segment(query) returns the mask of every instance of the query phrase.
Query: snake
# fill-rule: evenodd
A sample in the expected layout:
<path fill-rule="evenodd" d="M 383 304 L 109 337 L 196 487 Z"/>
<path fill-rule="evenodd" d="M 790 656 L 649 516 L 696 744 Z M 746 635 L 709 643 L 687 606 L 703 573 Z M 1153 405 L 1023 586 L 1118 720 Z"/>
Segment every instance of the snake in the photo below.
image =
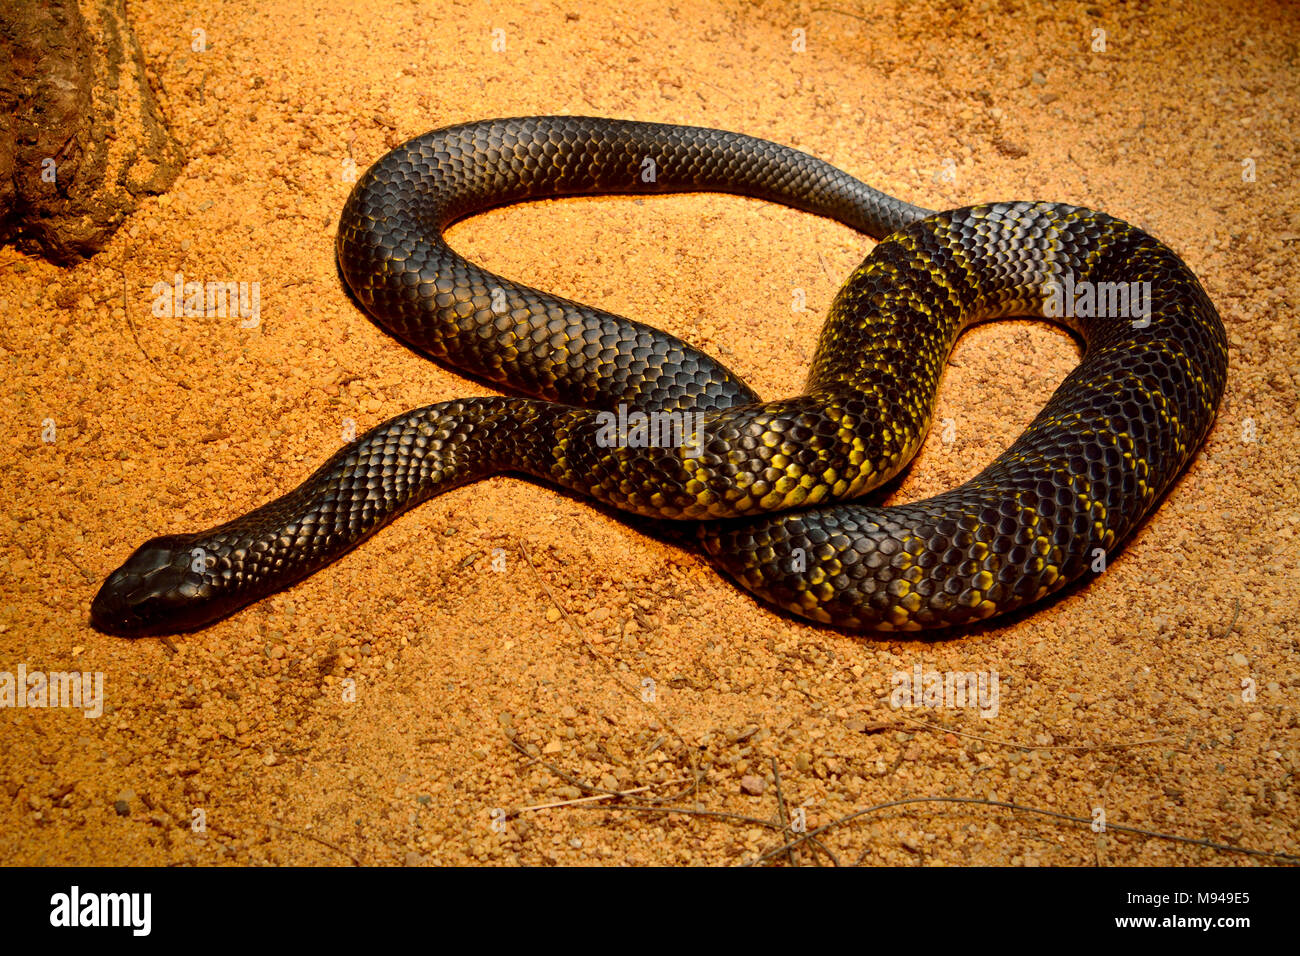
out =
<path fill-rule="evenodd" d="M 308 577 L 426 499 L 491 475 L 514 472 L 624 512 L 693 525 L 702 556 L 761 600 L 821 625 L 890 633 L 966 626 L 1038 601 L 1097 571 L 1158 504 L 1208 436 L 1225 387 L 1229 354 L 1223 322 L 1195 275 L 1171 249 L 1138 227 L 1089 208 L 1038 201 L 989 202 L 937 213 L 890 197 L 813 155 L 755 137 L 709 128 L 579 116 L 541 116 L 469 122 L 434 130 L 391 149 L 358 178 L 342 210 L 335 245 L 337 266 L 350 295 L 379 325 L 415 350 L 510 394 L 444 401 L 398 415 L 347 443 L 297 488 L 215 528 L 151 538 L 108 576 L 91 603 L 91 623 L 106 633 L 132 636 L 196 630 Z M 685 341 L 645 324 L 498 276 L 458 255 L 443 238 L 450 224 L 498 206 L 568 196 L 640 195 L 701 191 L 729 193 L 769 201 L 838 221 L 877 242 L 833 298 L 801 394 L 764 401 L 733 371 Z M 928 499 L 888 506 L 856 500 L 899 475 L 917 453 L 930 428 L 942 372 L 959 334 L 976 322 L 1003 317 L 1044 318 L 1082 340 L 1081 358 L 1019 437 L 971 480 Z"/>

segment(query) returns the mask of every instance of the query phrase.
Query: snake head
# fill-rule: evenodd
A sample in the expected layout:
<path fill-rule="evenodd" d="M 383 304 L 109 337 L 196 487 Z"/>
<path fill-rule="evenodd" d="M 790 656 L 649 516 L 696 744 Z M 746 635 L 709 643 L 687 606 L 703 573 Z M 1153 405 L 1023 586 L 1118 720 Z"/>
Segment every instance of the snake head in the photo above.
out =
<path fill-rule="evenodd" d="M 130 636 L 177 632 L 194 628 L 212 619 L 212 610 L 205 598 L 210 597 L 211 585 L 203 574 L 193 569 L 194 535 L 171 535 L 152 539 L 137 549 L 122 566 L 109 575 L 92 602 L 90 616 L 92 625 L 105 633 Z"/>

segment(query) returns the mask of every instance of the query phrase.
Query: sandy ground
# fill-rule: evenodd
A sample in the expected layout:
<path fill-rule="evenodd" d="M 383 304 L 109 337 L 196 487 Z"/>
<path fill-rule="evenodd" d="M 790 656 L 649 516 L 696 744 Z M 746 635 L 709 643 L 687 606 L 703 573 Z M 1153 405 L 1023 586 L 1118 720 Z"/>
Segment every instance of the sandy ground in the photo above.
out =
<path fill-rule="evenodd" d="M 0 861 L 12 864 L 737 864 L 780 847 L 782 810 L 811 829 L 880 803 L 924 796 L 1002 801 L 1108 824 L 1106 828 L 976 803 L 918 803 L 867 812 L 777 863 L 1088 865 L 1274 863 L 1259 857 L 1116 830 L 1124 826 L 1292 856 L 1300 853 L 1294 780 L 1300 764 L 1297 722 L 1298 369 L 1297 10 L 1278 2 L 1209 4 L 970 3 L 698 4 L 556 2 L 307 6 L 289 2 L 189 4 L 151 0 L 130 7 L 162 106 L 190 159 L 171 193 L 142 207 L 103 254 L 70 271 L 0 250 L 4 436 L 0 446 L 0 671 L 102 673 L 104 713 L 26 708 L 0 711 Z M 986 199 L 1051 199 L 1098 207 L 1147 228 L 1181 253 L 1219 306 L 1231 337 L 1231 379 L 1215 430 L 1187 475 L 1103 576 L 1030 614 L 937 641 L 893 641 L 812 626 L 774 613 L 716 574 L 697 554 L 549 488 L 502 477 L 430 501 L 321 574 L 206 631 L 170 642 L 103 637 L 86 625 L 97 584 L 148 536 L 211 526 L 293 487 L 339 446 L 347 418 L 361 431 L 407 408 L 484 391 L 389 339 L 346 298 L 335 272 L 332 243 L 349 176 L 402 140 L 440 125 L 492 116 L 566 112 L 721 126 L 800 146 L 893 194 L 940 209 Z M 767 396 L 798 390 L 830 297 L 872 244 L 844 227 L 760 202 L 721 196 L 561 201 L 513 207 L 456 226 L 450 240 L 464 253 L 509 276 L 664 327 L 719 355 Z M 1002 322 L 966 334 L 946 375 L 936 421 L 952 420 L 948 443 L 936 429 L 892 501 L 926 497 L 969 477 L 1011 442 L 1078 358 L 1074 341 L 1042 323 Z M 237 318 L 153 316 L 153 286 L 175 277 L 260 283 L 261 325 L 244 329 Z M 894 674 L 927 671 L 997 674 L 998 710 L 890 707 Z M 592 789 L 634 792 L 622 801 L 749 818 L 617 809 L 583 797 Z M 807 290 L 808 312 L 791 311 L 793 287 Z"/>

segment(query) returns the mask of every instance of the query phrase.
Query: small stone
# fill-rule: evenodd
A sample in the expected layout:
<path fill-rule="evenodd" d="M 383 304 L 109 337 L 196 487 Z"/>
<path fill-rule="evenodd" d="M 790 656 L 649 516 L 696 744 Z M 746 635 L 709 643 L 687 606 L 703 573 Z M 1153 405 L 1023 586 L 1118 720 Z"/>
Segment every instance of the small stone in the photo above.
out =
<path fill-rule="evenodd" d="M 1236 652 L 1230 656 L 1230 660 L 1235 664 L 1239 666 L 1246 666 L 1249 662 L 1248 658 L 1240 652 Z"/>
<path fill-rule="evenodd" d="M 561 613 L 558 608 L 552 606 L 546 610 L 546 620 L 551 623 L 554 623 L 560 619 Z"/>
<path fill-rule="evenodd" d="M 756 796 L 762 795 L 767 790 L 767 780 L 757 775 L 749 774 L 742 777 L 740 784 L 741 791 L 746 794 Z"/>
<path fill-rule="evenodd" d="M 123 800 L 117 800 L 114 804 L 114 809 L 118 815 L 124 817 L 129 816 L 130 812 L 130 806 L 128 802 Z"/>
<path fill-rule="evenodd" d="M 406 866 L 410 867 L 419 866 L 424 862 L 423 856 L 415 851 L 407 851 L 404 862 Z"/>

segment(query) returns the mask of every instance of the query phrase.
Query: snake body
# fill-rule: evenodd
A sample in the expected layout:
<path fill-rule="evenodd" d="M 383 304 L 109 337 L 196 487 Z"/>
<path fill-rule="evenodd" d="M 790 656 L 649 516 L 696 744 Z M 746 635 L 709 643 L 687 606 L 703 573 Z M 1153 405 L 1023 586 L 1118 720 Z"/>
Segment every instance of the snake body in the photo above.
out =
<path fill-rule="evenodd" d="M 360 177 L 343 210 L 335 248 L 342 275 L 359 303 L 381 324 L 418 350 L 524 396 L 445 401 L 396 416 L 345 446 L 296 490 L 209 531 L 153 538 L 107 579 L 92 604 L 92 622 L 105 631 L 135 635 L 198 628 L 310 575 L 413 506 L 446 490 L 504 471 L 524 472 L 630 513 L 697 521 L 700 543 L 713 562 L 758 597 L 815 621 L 853 628 L 905 630 L 961 625 L 1034 602 L 1075 580 L 1132 533 L 1191 459 L 1212 425 L 1226 379 L 1227 344 L 1219 316 L 1195 277 L 1170 249 L 1141 230 L 1097 211 L 1043 202 L 992 203 L 936 213 L 887 197 L 821 160 L 770 142 L 719 130 L 581 117 L 534 117 L 469 123 L 433 131 L 392 150 Z M 773 201 L 834 219 L 881 240 L 834 298 L 802 395 L 764 402 L 733 372 L 671 334 L 513 282 L 462 259 L 441 238 L 450 223 L 504 203 L 572 195 L 685 192 L 724 191 Z M 873 508 L 851 500 L 900 473 L 928 431 L 941 371 L 957 336 L 974 321 L 1053 314 L 1085 341 L 1083 358 L 1020 437 L 975 478 L 934 498 L 902 506 Z M 610 414 L 621 409 L 681 416 L 695 427 L 657 444 L 609 434 Z M 1120 292 L 1149 293 L 1142 315 L 1123 314 Z M 1076 293 L 1095 291 L 1091 309 Z"/>

